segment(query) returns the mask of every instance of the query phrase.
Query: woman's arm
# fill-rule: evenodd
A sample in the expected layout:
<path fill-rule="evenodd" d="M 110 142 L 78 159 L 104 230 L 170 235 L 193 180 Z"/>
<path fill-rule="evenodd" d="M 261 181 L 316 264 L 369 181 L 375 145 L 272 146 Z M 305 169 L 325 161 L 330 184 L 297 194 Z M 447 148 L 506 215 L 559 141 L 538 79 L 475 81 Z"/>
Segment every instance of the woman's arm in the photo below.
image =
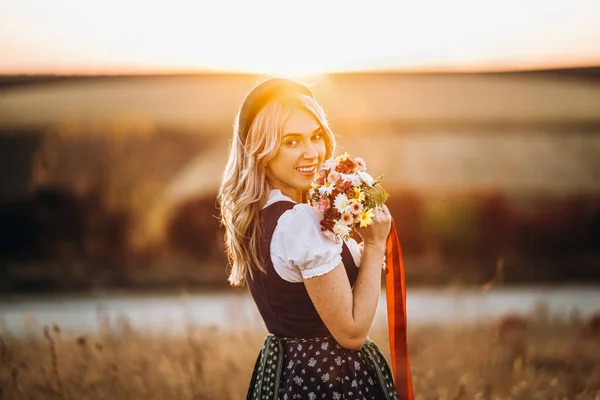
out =
<path fill-rule="evenodd" d="M 357 279 L 353 290 L 350 284 L 345 269 L 342 263 L 326 274 L 310 278 L 304 280 L 307 291 L 319 315 L 333 336 L 343 347 L 354 350 L 360 349 L 364 343 L 370 330 L 375 314 L 380 293 L 382 264 L 385 252 L 385 246 L 391 223 L 391 219 L 388 209 L 384 206 L 377 210 L 373 223 L 369 227 L 361 229 L 359 232 L 363 238 L 364 248 Z"/>

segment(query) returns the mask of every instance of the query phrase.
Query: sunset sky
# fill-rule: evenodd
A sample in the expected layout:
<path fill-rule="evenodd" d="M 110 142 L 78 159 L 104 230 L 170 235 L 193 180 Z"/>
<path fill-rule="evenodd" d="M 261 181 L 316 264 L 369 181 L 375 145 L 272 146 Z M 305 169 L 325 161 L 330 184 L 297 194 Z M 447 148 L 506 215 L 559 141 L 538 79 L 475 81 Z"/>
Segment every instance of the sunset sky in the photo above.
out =
<path fill-rule="evenodd" d="M 511 0 L 397 1 L 309 0 L 298 1 L 168 0 L 1 0 L 0 5 L 0 73 L 116 73 L 202 71 L 207 70 L 270 73 L 315 73 L 355 70 L 457 70 L 506 69 L 590 65 L 600 65 L 600 0 Z"/>

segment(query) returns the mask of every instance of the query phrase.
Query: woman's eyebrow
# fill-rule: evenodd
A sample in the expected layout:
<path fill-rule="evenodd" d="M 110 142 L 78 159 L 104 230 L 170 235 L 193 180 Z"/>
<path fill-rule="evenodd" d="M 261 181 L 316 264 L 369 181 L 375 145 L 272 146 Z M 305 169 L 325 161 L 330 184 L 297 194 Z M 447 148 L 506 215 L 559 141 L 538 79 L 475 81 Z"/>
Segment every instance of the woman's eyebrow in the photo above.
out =
<path fill-rule="evenodd" d="M 291 132 L 283 135 L 283 138 L 290 136 L 301 136 L 305 135 L 303 133 Z M 324 132 L 324 129 L 321 127 L 319 127 L 314 130 L 314 131 L 309 134 L 313 135 L 312 134 L 320 133 Z"/>

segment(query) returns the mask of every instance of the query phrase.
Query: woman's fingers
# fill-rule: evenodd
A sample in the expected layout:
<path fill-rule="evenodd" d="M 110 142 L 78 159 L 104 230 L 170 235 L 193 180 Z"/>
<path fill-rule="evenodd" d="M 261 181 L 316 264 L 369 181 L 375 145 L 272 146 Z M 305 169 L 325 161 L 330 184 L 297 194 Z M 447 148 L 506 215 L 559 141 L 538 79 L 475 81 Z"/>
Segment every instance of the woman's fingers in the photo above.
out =
<path fill-rule="evenodd" d="M 386 220 L 390 218 L 391 218 L 389 211 L 386 205 L 384 205 L 376 207 L 375 213 L 379 220 Z"/>

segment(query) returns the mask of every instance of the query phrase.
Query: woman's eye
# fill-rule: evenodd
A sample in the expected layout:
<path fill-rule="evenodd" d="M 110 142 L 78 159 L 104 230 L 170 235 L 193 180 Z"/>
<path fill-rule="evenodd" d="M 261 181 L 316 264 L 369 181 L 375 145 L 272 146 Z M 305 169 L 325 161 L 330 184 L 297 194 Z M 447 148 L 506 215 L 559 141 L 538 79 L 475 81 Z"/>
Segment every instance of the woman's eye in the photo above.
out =
<path fill-rule="evenodd" d="M 289 146 L 294 146 L 298 144 L 298 140 L 290 140 L 285 143 Z"/>
<path fill-rule="evenodd" d="M 320 140 L 322 139 L 322 135 L 320 134 L 318 134 L 312 137 L 314 138 L 312 139 L 316 140 Z"/>

